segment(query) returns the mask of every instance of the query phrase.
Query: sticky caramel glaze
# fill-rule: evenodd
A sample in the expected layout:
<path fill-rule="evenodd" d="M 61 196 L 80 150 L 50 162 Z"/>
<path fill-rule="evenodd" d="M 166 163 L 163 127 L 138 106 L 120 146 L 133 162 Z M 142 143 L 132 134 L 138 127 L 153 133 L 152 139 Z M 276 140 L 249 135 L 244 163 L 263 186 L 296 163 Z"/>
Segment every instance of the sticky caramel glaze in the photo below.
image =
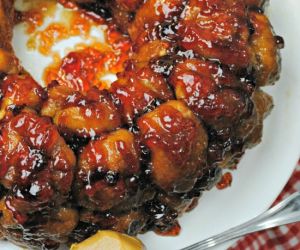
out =
<path fill-rule="evenodd" d="M 139 152 L 135 140 L 134 135 L 127 130 L 121 129 L 101 137 L 98 139 L 89 143 L 83 150 L 79 157 L 78 170 L 77 178 L 75 184 L 78 188 L 75 194 L 81 206 L 98 211 L 104 211 L 110 209 L 118 205 L 129 197 L 134 195 L 137 191 L 137 187 L 138 176 L 140 172 L 139 159 Z"/>
<path fill-rule="evenodd" d="M 0 101 L 1 105 L 0 114 L 0 120 L 7 119 L 11 116 L 16 112 L 17 112 L 25 106 L 34 109 L 39 110 L 41 106 L 44 99 L 46 98 L 47 94 L 30 75 L 26 74 L 10 74 L 4 78 L 0 84 L 0 94 L 1 98 Z"/>
<path fill-rule="evenodd" d="M 78 6 L 65 0 L 60 0 L 65 6 L 81 13 L 71 20 L 77 25 L 72 32 L 77 32 L 82 21 L 84 34 L 89 31 L 90 23 L 109 24 L 106 40 L 113 45 L 101 49 L 98 42 L 93 49 L 84 47 L 79 51 L 70 53 L 64 60 L 49 71 L 52 83 L 46 88 L 47 96 L 41 96 L 32 81 L 21 81 L 19 76 L 10 83 L 2 83 L 2 98 L 15 101 L 19 105 L 26 100 L 24 109 L 13 113 L 1 122 L 0 151 L 0 189 L 1 193 L 0 212 L 0 230 L 5 238 L 31 247 L 50 249 L 55 248 L 68 237 L 70 242 L 82 240 L 101 229 L 110 229 L 134 235 L 152 230 L 166 235 L 178 232 L 177 217 L 194 208 L 203 192 L 212 188 L 222 176 L 222 168 L 233 168 L 247 149 L 258 143 L 261 138 L 263 120 L 272 107 L 272 99 L 258 88 L 275 80 L 279 69 L 277 54 L 278 49 L 283 47 L 283 39 L 275 36 L 261 8 L 262 0 L 202 0 L 180 1 L 158 0 L 141 1 L 137 0 L 89 1 L 80 1 L 80 5 L 89 11 L 79 10 Z M 108 69 L 118 73 L 118 80 L 109 87 L 101 82 L 101 74 Z M 42 37 L 47 40 L 52 31 L 62 31 L 61 24 Z M 31 90 L 35 90 L 26 94 L 11 94 Z M 54 40 L 50 39 L 44 43 L 51 45 Z M 75 160 L 74 151 L 78 157 L 75 170 Z M 57 229 L 57 234 L 53 236 L 53 228 Z M 131 41 L 121 31 L 131 36 Z M 59 34 L 58 39 L 68 36 Z M 111 52 L 115 53 L 112 58 L 108 56 Z M 72 182 L 73 170 L 76 177 Z M 54 160 L 53 154 L 60 154 Z M 22 82 L 22 88 L 17 85 Z"/>
<path fill-rule="evenodd" d="M 261 142 L 263 130 L 263 121 L 273 108 L 273 98 L 261 90 L 257 90 L 252 93 L 251 99 L 252 104 L 253 102 L 253 107 L 252 114 L 238 123 L 234 128 L 230 130 L 226 129 L 212 132 L 210 138 L 208 154 L 208 161 L 213 164 L 216 163 L 219 167 L 226 168 L 233 168 L 236 166 L 243 155 L 246 149 L 251 148 L 255 146 Z"/>
<path fill-rule="evenodd" d="M 0 139 L 1 147 L 0 155 L 2 164 L 0 174 L 1 182 L 4 187 L 8 189 L 15 189 L 15 193 L 11 197 L 17 198 L 21 198 L 22 194 L 31 196 L 39 202 L 46 204 L 54 199 L 58 195 L 64 196 L 68 195 L 73 179 L 73 174 L 75 163 L 75 157 L 73 153 L 65 143 L 59 134 L 55 126 L 46 118 L 42 118 L 30 111 L 25 111 L 13 118 L 8 122 L 3 124 L 1 128 L 1 135 Z M 31 193 L 29 188 L 33 188 L 35 191 Z M 33 202 L 32 206 L 36 205 Z"/>
<path fill-rule="evenodd" d="M 181 231 L 181 227 L 179 223 L 177 222 L 176 224 L 172 226 L 169 230 L 163 231 L 159 230 L 155 231 L 158 235 L 165 236 L 177 236 L 179 235 Z"/>
<path fill-rule="evenodd" d="M 105 63 L 108 59 L 106 54 L 92 48 L 88 48 L 80 51 L 71 52 L 63 58 L 59 66 L 52 65 L 45 70 L 44 80 L 48 83 L 50 83 L 54 80 L 58 81 L 60 85 L 64 85 L 75 90 L 80 91 L 85 91 L 89 90 L 93 86 L 98 86 L 103 88 L 103 84 L 99 79 L 99 72 L 101 68 L 101 72 L 105 70 Z"/>
<path fill-rule="evenodd" d="M 129 24 L 134 17 L 134 13 L 139 6 L 143 3 L 143 0 L 104 0 L 100 1 L 90 0 L 77 0 L 75 1 L 71 1 L 72 3 L 75 2 L 82 8 L 94 13 L 106 19 L 114 19 L 114 21 L 118 26 L 121 31 L 126 32 Z M 69 5 L 70 1 L 60 0 L 64 5 L 64 6 Z"/>
<path fill-rule="evenodd" d="M 135 16 L 134 20 L 130 25 L 128 29 L 131 38 L 135 43 L 137 39 L 142 39 L 143 41 L 147 41 L 147 36 L 153 28 L 159 24 L 166 22 L 171 22 L 173 18 L 179 16 L 184 6 L 185 1 L 179 0 L 167 0 L 163 1 L 159 0 L 149 0 L 144 3 L 139 9 Z M 151 40 L 157 40 L 152 38 Z"/>
<path fill-rule="evenodd" d="M 113 34 L 113 31 L 108 31 L 108 42 L 113 44 L 113 49 L 103 44 L 99 44 L 94 47 L 99 47 L 99 49 L 95 49 L 91 47 L 87 47 L 77 51 L 71 52 L 66 56 L 62 60 L 58 65 L 54 64 L 47 67 L 44 73 L 44 79 L 47 84 L 51 83 L 54 80 L 58 81 L 60 85 L 64 85 L 75 90 L 84 92 L 88 91 L 91 87 L 96 86 L 100 89 L 107 89 L 111 85 L 105 81 L 104 78 L 107 74 L 115 74 L 124 70 L 123 64 L 129 57 L 131 45 L 129 41 L 125 39 L 121 39 L 117 34 Z"/>
<path fill-rule="evenodd" d="M 256 126 L 257 122 L 256 115 L 253 110 L 253 103 L 251 96 L 254 89 L 252 84 L 243 83 L 225 67 L 218 64 L 197 59 L 189 59 L 177 64 L 171 74 L 170 81 L 175 90 L 177 99 L 183 100 L 206 125 L 210 133 L 209 140 L 208 160 L 210 165 L 216 164 L 228 167 L 235 164 L 237 159 L 243 154 L 246 137 L 250 132 L 244 130 L 244 134 L 240 133 L 236 133 L 237 128 L 244 127 L 244 123 L 248 122 L 249 119 L 254 122 L 253 126 Z M 229 158 L 232 163 L 227 162 Z"/>
<path fill-rule="evenodd" d="M 128 65 L 128 69 L 122 73 L 118 74 L 118 80 L 112 84 L 112 86 L 109 90 L 113 95 L 116 104 L 118 105 L 121 112 L 125 121 L 130 124 L 133 124 L 135 117 L 139 116 L 149 110 L 153 109 L 163 101 L 167 101 L 174 98 L 173 94 L 165 79 L 161 75 L 156 73 L 152 71 L 149 67 L 139 68 L 133 65 Z"/>
<path fill-rule="evenodd" d="M 83 209 L 80 216 L 80 222 L 77 227 L 72 233 L 70 237 L 72 240 L 72 242 L 79 242 L 83 240 L 96 233 L 98 230 L 105 229 L 113 230 L 119 232 L 125 233 L 131 235 L 135 235 L 139 232 L 141 232 L 142 228 L 147 224 L 149 217 L 142 209 L 132 210 L 131 212 L 123 214 L 101 213 L 97 212 L 93 212 L 89 210 Z"/>
<path fill-rule="evenodd" d="M 219 189 L 220 190 L 225 189 L 231 186 L 233 178 L 231 173 L 229 172 L 228 172 L 224 174 L 221 179 L 217 184 L 216 186 L 218 190 Z"/>
<path fill-rule="evenodd" d="M 170 78 L 170 82 L 175 89 L 176 97 L 185 101 L 190 108 L 207 124 L 215 129 L 222 129 L 233 126 L 246 116 L 249 111 L 251 112 L 251 101 L 250 96 L 253 88 L 244 84 L 241 84 L 237 78 L 227 68 L 222 68 L 217 64 L 197 59 L 190 59 L 177 64 L 172 73 Z"/>
<path fill-rule="evenodd" d="M 93 138 L 100 135 L 104 132 L 109 132 L 121 126 L 121 117 L 117 109 L 113 103 L 110 94 L 105 90 L 99 90 L 95 87 L 92 88 L 84 94 L 81 92 L 75 91 L 64 86 L 54 83 L 49 87 L 48 94 L 48 99 L 44 103 L 41 112 L 42 115 L 52 117 L 54 122 L 58 127 L 61 133 L 66 133 L 66 138 L 70 135 L 76 135 L 80 137 Z"/>
<path fill-rule="evenodd" d="M 207 145 L 207 134 L 202 125 L 190 110 L 180 101 L 170 101 L 163 104 L 153 111 L 144 115 L 138 119 L 137 125 L 141 131 L 142 141 L 151 151 L 151 161 L 150 166 L 153 182 L 165 191 L 170 192 L 183 193 L 191 190 L 195 183 L 197 178 L 201 171 L 206 165 L 205 160 Z"/>
<path fill-rule="evenodd" d="M 33 235 L 37 227 L 46 227 L 49 219 L 50 214 L 54 214 L 68 199 L 70 193 L 73 180 L 73 174 L 76 161 L 74 154 L 61 137 L 55 127 L 48 119 L 39 117 L 32 111 L 27 110 L 14 117 L 9 121 L 1 125 L 0 148 L 0 160 L 1 164 L 0 173 L 0 182 L 6 190 L 2 199 L 1 212 L 3 214 L 7 213 L 10 219 L 1 218 L 1 230 L 4 230 L 6 237 L 10 237 L 5 230 L 16 230 L 20 235 L 30 233 L 31 228 Z M 40 237 L 39 244 L 42 245 L 46 241 L 51 239 L 51 232 L 46 231 L 44 237 L 39 230 L 36 234 Z M 74 215 L 73 226 L 68 229 L 70 230 L 61 236 L 69 234 L 76 224 L 76 220 Z M 36 219 L 37 215 L 45 212 L 45 218 Z M 54 239 L 56 234 L 52 232 Z"/>
<path fill-rule="evenodd" d="M 199 55 L 208 58 L 213 59 L 217 58 L 220 62 L 225 64 L 243 68 L 248 67 L 250 59 L 250 54 L 248 50 L 248 44 L 249 34 L 246 15 L 246 7 L 244 1 L 234 1 L 230 0 L 226 1 L 220 0 L 215 1 L 205 0 L 191 0 L 184 11 L 182 20 L 179 23 L 179 30 L 178 30 L 180 39 L 179 44 L 188 50 L 191 49 Z"/>
<path fill-rule="evenodd" d="M 139 4 L 137 9 L 134 11 L 131 19 L 123 22 L 125 29 L 129 34 L 134 46 L 134 50 L 137 54 L 141 50 L 145 51 L 144 55 L 150 56 L 157 47 L 161 47 L 160 53 L 156 53 L 157 57 L 169 55 L 180 48 L 192 52 L 194 56 L 216 61 L 226 65 L 240 75 L 246 69 L 248 73 L 247 78 L 250 74 L 253 82 L 261 86 L 272 83 L 278 76 L 279 67 L 278 54 L 278 50 L 282 45 L 281 41 L 276 46 L 276 42 L 281 40 L 275 37 L 270 24 L 267 18 L 263 13 L 262 7 L 266 1 L 252 0 L 244 1 L 240 0 L 216 1 L 204 0 L 174 1 L 150 0 Z M 102 1 L 97 3 L 99 8 L 109 12 L 114 19 L 118 19 L 118 14 L 112 12 L 116 5 L 116 1 Z"/>

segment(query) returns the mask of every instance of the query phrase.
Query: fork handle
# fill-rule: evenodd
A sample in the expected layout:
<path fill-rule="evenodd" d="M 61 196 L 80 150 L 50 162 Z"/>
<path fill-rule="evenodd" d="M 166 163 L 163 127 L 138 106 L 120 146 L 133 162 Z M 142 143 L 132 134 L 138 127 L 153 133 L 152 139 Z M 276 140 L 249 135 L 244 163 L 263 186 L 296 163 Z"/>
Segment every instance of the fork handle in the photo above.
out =
<path fill-rule="evenodd" d="M 300 221 L 300 193 L 296 192 L 276 205 L 260 215 L 249 221 L 238 226 L 232 228 L 222 233 L 202 241 L 201 241 L 181 250 L 201 250 L 209 248 L 228 241 L 234 239 L 238 238 L 247 234 L 267 229 Z"/>

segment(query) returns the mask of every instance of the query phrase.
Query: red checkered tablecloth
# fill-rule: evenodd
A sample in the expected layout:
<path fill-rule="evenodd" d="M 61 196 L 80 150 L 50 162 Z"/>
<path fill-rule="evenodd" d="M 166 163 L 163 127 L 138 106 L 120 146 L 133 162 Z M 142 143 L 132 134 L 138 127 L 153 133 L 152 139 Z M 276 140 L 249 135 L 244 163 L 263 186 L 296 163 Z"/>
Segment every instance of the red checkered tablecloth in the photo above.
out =
<path fill-rule="evenodd" d="M 292 225 L 283 226 L 273 229 L 251 234 L 246 236 L 238 241 L 231 247 L 227 250 L 282 250 L 300 250 L 300 223 L 290 224 Z M 274 204 L 275 204 L 293 193 L 300 190 L 300 162 L 299 162 L 291 178 L 287 184 L 282 192 L 276 200 Z"/>

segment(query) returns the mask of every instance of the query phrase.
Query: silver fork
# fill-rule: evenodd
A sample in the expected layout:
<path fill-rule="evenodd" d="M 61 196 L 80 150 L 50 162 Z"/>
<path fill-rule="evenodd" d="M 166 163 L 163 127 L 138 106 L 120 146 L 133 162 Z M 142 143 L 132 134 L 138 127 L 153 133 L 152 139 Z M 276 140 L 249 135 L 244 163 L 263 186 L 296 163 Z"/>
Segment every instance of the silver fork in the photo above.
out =
<path fill-rule="evenodd" d="M 214 236 L 201 241 L 190 246 L 182 249 L 183 250 L 200 250 L 207 249 L 228 241 L 234 239 L 238 238 L 247 234 L 263 230 L 300 221 L 300 192 L 296 192 L 265 212 L 251 220 L 238 226 L 232 228 L 224 232 Z"/>

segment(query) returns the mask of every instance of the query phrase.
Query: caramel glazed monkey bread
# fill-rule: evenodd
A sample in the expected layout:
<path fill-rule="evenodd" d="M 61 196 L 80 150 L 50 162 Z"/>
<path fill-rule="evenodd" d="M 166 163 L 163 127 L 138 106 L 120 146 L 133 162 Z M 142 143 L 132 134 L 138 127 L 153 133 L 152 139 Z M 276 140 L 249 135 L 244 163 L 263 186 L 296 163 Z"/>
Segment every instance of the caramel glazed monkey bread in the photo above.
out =
<path fill-rule="evenodd" d="M 124 72 L 118 72 L 118 79 L 108 89 L 102 90 L 94 86 L 84 91 L 78 91 L 55 82 L 43 88 L 19 65 L 11 47 L 12 31 L 15 13 L 12 0 L 0 0 L 0 67 L 1 73 L 0 96 L 1 100 L 0 169 L 0 231 L 2 237 L 18 245 L 34 249 L 56 249 L 62 244 L 81 241 L 103 228 L 133 235 L 151 230 L 163 234 L 178 226 L 177 218 L 194 208 L 202 192 L 210 189 L 220 180 L 223 168 L 233 168 L 247 149 L 259 143 L 262 135 L 263 120 L 272 108 L 272 98 L 261 90 L 263 86 L 272 84 L 277 80 L 280 69 L 279 49 L 283 48 L 283 38 L 274 35 L 272 28 L 264 12 L 264 2 L 259 0 L 122 0 L 74 1 L 77 7 L 100 17 L 117 26 L 120 32 L 129 37 L 133 45 L 130 57 L 126 62 Z"/>

